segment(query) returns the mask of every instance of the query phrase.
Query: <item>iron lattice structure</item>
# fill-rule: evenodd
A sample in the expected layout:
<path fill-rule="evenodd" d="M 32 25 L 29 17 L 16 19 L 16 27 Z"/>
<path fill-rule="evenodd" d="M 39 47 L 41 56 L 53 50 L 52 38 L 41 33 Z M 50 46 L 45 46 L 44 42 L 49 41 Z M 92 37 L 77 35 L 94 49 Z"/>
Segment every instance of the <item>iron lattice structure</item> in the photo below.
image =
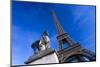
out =
<path fill-rule="evenodd" d="M 52 9 L 52 15 L 54 19 L 56 25 L 57 31 L 58 29 L 58 34 L 57 39 L 59 43 L 59 51 L 57 53 L 60 63 L 69 62 L 78 62 L 91 61 L 95 61 L 96 60 L 96 56 L 95 53 L 92 52 L 87 49 L 85 49 L 82 47 L 81 47 L 80 43 L 76 43 L 72 40 L 73 39 L 69 37 L 68 33 L 64 32 L 64 31 L 61 25 L 60 24 L 59 20 L 58 20 L 54 11 Z M 68 47 L 66 48 L 64 48 L 64 44 L 66 43 Z"/>

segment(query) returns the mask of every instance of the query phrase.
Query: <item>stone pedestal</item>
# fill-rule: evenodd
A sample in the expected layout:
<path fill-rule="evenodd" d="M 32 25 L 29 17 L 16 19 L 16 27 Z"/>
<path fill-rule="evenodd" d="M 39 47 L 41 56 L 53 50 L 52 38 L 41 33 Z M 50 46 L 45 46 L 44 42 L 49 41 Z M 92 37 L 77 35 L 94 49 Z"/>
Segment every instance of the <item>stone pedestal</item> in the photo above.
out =
<path fill-rule="evenodd" d="M 55 51 L 50 48 L 47 49 L 42 51 L 41 51 L 37 54 L 30 57 L 25 63 L 26 64 L 48 64 L 55 63 L 59 63 L 59 61 Z"/>

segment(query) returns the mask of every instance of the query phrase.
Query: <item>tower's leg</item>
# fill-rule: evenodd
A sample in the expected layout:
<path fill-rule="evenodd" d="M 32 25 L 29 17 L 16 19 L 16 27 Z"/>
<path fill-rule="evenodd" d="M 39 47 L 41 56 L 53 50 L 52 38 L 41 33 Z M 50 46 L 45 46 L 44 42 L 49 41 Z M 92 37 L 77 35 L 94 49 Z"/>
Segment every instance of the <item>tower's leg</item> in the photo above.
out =
<path fill-rule="evenodd" d="M 63 48 L 63 41 L 59 41 L 59 50 L 62 50 Z"/>

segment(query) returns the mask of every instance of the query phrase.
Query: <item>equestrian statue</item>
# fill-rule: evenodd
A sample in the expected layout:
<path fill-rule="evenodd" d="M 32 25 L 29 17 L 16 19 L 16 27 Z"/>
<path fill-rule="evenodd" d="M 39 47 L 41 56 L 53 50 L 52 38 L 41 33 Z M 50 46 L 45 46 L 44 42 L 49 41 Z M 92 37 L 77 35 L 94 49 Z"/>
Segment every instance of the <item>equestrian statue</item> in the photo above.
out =
<path fill-rule="evenodd" d="M 32 43 L 31 47 L 34 51 L 34 54 L 37 54 L 39 52 L 47 49 L 50 48 L 50 40 L 49 35 L 47 31 L 43 32 L 43 33 L 40 39 L 39 39 Z"/>

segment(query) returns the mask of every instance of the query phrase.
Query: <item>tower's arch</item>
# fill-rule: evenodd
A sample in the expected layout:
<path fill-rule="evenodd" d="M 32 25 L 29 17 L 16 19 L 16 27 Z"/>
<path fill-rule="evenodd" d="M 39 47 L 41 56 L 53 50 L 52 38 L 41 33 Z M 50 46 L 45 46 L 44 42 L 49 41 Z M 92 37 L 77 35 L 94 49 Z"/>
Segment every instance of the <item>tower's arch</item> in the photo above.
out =
<path fill-rule="evenodd" d="M 69 63 L 72 62 L 84 62 L 95 61 L 95 56 L 90 54 L 91 53 L 87 53 L 83 51 L 75 53 L 74 53 L 69 56 L 63 58 L 63 62 Z"/>

